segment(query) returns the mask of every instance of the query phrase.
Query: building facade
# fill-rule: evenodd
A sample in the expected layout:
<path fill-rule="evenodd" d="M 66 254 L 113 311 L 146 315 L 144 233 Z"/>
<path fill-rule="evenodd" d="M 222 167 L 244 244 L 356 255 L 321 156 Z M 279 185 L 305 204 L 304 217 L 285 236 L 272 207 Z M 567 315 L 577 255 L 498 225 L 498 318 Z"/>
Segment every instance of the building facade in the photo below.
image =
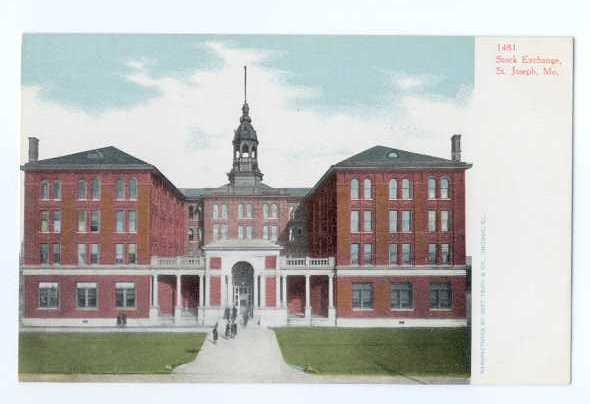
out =
<path fill-rule="evenodd" d="M 129 326 L 190 325 L 212 325 L 221 319 L 226 308 L 237 306 L 242 316 L 248 316 L 267 326 L 287 325 L 408 327 L 417 326 L 465 326 L 467 321 L 468 265 L 465 248 L 465 171 L 472 166 L 460 160 L 460 134 L 451 138 L 451 160 L 380 146 L 374 147 L 331 166 L 313 188 L 274 188 L 265 184 L 258 162 L 258 137 L 251 120 L 248 103 L 244 102 L 241 119 L 232 141 L 232 164 L 227 183 L 217 188 L 178 189 L 157 168 L 112 146 L 39 161 L 39 140 L 29 138 L 29 161 L 20 168 L 24 171 L 24 233 L 21 269 L 22 324 L 26 326 L 114 326 L 123 321 Z"/>

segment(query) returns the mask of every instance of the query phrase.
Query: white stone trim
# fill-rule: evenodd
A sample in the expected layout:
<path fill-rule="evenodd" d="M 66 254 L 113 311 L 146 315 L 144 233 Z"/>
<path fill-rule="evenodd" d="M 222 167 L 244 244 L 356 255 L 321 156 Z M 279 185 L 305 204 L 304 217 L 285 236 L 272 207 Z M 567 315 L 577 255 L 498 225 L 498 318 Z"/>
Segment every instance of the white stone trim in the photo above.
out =
<path fill-rule="evenodd" d="M 395 318 L 347 318 L 337 317 L 337 327 L 364 327 L 368 328 L 372 327 L 395 328 L 401 328 L 405 327 L 409 328 L 416 327 L 467 327 L 467 319 L 417 319 Z"/>
<path fill-rule="evenodd" d="M 169 268 L 156 269 L 146 266 L 138 267 L 104 266 L 93 266 L 91 267 L 24 267 L 22 270 L 23 275 L 89 275 L 93 276 L 108 275 L 127 275 L 131 276 L 135 275 L 139 276 L 156 275 L 201 275 L 206 271 L 203 269 L 191 269 Z"/>
<path fill-rule="evenodd" d="M 116 321 L 116 317 L 112 317 L 108 318 L 22 318 L 22 325 L 28 327 L 110 327 L 117 328 Z M 148 318 L 127 318 L 127 327 L 142 326 L 153 326 L 158 324 L 158 321 Z"/>
<path fill-rule="evenodd" d="M 357 269 L 351 270 L 345 270 L 341 269 L 336 271 L 337 277 L 380 277 L 401 276 L 406 277 L 429 276 L 436 277 L 440 276 L 451 277 L 465 277 L 467 273 L 467 270 L 447 269 L 367 269 L 361 270 Z"/>

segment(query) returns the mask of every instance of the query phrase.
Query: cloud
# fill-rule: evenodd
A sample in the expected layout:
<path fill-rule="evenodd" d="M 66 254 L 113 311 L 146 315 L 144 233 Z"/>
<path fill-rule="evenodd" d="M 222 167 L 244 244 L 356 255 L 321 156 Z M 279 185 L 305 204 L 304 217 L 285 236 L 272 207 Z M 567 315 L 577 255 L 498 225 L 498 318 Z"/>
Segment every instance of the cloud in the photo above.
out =
<path fill-rule="evenodd" d="M 347 111 L 330 113 L 294 107 L 294 100 L 316 96 L 315 89 L 290 85 L 281 79 L 284 73 L 266 65 L 269 52 L 229 47 L 220 42 L 208 42 L 207 48 L 224 62 L 221 67 L 212 71 L 198 71 L 187 78 L 157 77 L 147 74 L 142 60 L 128 61 L 134 72 L 127 78 L 136 84 L 157 90 L 160 96 L 126 109 L 112 109 L 99 115 L 64 107 L 42 99 L 39 86 L 23 86 L 22 99 L 23 120 L 22 129 L 23 136 L 37 136 L 40 140 L 40 158 L 47 158 L 83 150 L 113 145 L 157 166 L 179 187 L 218 186 L 225 182 L 231 165 L 233 131 L 238 126 L 243 98 L 243 66 L 248 64 L 248 100 L 254 125 L 260 141 L 259 159 L 267 184 L 275 186 L 312 186 L 329 166 L 351 155 L 378 144 L 445 157 L 450 155 L 450 135 L 464 131 L 470 102 L 468 93 L 456 98 L 437 99 L 412 91 L 400 97 L 399 93 L 368 113 L 353 106 Z M 398 79 L 397 87 L 412 90 L 426 87 L 425 77 L 406 77 Z"/>

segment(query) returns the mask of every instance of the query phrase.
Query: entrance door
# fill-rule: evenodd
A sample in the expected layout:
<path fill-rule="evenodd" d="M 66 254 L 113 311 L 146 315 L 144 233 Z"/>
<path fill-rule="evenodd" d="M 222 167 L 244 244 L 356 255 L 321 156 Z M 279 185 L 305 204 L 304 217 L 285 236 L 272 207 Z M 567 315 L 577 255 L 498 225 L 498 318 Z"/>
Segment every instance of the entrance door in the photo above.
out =
<path fill-rule="evenodd" d="M 246 262 L 239 262 L 232 268 L 233 290 L 234 303 L 237 307 L 241 320 L 246 313 L 251 318 L 253 315 L 254 304 L 253 287 L 253 278 L 254 272 L 252 266 Z"/>

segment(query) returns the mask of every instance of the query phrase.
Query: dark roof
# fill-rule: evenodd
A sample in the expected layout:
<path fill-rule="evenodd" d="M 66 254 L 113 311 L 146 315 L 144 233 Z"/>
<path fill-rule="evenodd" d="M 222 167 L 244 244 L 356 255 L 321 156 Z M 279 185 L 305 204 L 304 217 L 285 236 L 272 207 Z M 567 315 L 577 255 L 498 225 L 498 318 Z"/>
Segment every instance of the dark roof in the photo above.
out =
<path fill-rule="evenodd" d="M 426 155 L 415 153 L 383 146 L 375 146 L 346 159 L 334 165 L 333 167 L 346 168 L 420 168 L 468 168 L 472 165 L 465 162 L 452 160 Z"/>
<path fill-rule="evenodd" d="M 252 121 L 249 115 L 249 105 L 245 102 L 242 108 L 242 115 L 240 118 L 240 124 L 234 132 L 234 136 L 233 143 L 235 144 L 245 140 L 249 141 L 253 141 L 257 142 L 257 136 L 256 131 L 253 127 L 251 123 Z"/>
<path fill-rule="evenodd" d="M 309 192 L 310 188 L 274 188 L 264 184 L 259 184 L 255 187 L 231 187 L 229 183 L 216 188 L 181 188 L 180 190 L 187 199 L 197 199 L 205 197 L 222 196 L 284 196 L 298 198 L 302 198 Z"/>
<path fill-rule="evenodd" d="M 152 165 L 146 162 L 128 154 L 113 146 L 103 147 L 105 148 L 94 149 L 58 157 L 40 160 L 24 164 L 23 169 L 27 170 L 32 169 L 154 169 Z"/>

